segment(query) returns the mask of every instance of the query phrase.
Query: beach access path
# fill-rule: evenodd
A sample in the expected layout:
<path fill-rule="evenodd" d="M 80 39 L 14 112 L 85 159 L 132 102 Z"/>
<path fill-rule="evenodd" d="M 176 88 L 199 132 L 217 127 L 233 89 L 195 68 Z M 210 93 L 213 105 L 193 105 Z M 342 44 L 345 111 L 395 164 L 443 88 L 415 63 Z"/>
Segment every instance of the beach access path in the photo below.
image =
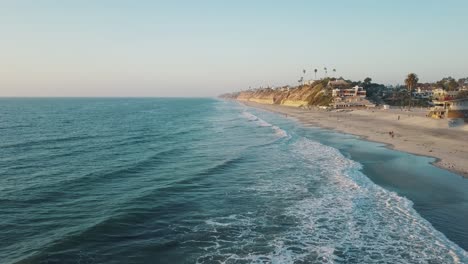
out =
<path fill-rule="evenodd" d="M 468 178 L 468 125 L 449 129 L 447 120 L 437 120 L 426 117 L 427 111 L 415 109 L 411 111 L 397 109 L 383 110 L 379 109 L 343 111 L 331 111 L 314 108 L 310 109 L 278 105 L 261 104 L 247 101 L 242 101 L 245 105 L 278 113 L 294 118 L 306 125 L 317 126 L 359 136 L 367 140 L 384 143 L 390 148 L 410 153 L 433 157 L 437 159 L 434 165 L 454 172 Z"/>

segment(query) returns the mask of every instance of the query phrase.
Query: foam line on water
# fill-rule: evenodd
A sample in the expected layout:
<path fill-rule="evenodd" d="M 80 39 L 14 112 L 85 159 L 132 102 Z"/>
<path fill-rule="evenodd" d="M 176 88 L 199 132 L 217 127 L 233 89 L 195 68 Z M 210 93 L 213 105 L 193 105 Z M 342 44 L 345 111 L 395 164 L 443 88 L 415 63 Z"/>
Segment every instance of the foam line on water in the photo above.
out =
<path fill-rule="evenodd" d="M 288 137 L 288 133 L 284 130 L 277 126 L 273 125 L 262 119 L 258 117 L 253 114 L 246 111 L 242 111 L 242 116 L 248 119 L 249 121 L 254 122 L 259 126 L 262 127 L 270 127 L 274 130 L 275 134 L 279 137 Z"/>
<path fill-rule="evenodd" d="M 266 200 L 287 203 L 283 209 L 269 205 L 272 209 L 263 213 L 241 214 L 210 219 L 197 227 L 197 231 L 210 234 L 209 239 L 216 241 L 216 248 L 212 247 L 198 258 L 198 263 L 216 261 L 220 263 L 391 263 L 468 263 L 468 256 L 466 252 L 448 239 L 415 211 L 412 202 L 373 183 L 360 171 L 361 165 L 343 156 L 338 150 L 305 138 L 300 138 L 289 145 L 289 150 L 285 155 L 305 165 L 307 169 L 278 177 L 268 175 L 246 190 Z"/>
<path fill-rule="evenodd" d="M 430 261 L 438 261 L 442 263 L 461 263 L 460 258 L 467 262 L 467 253 L 448 239 L 415 211 L 412 202 L 375 184 L 360 171 L 362 165 L 344 157 L 338 150 L 302 137 L 294 144 L 293 151 L 298 159 L 302 158 L 311 170 L 319 168 L 323 173 L 317 175 L 326 182 L 326 187 L 320 188 L 320 197 L 313 197 L 305 199 L 287 210 L 290 215 L 299 216 L 302 227 L 308 227 L 297 231 L 298 237 L 302 237 L 304 241 L 312 241 L 334 248 L 339 252 L 349 252 L 358 248 L 365 248 L 363 262 L 369 262 L 373 259 L 391 260 L 395 263 L 405 258 L 409 261 L 423 260 Z M 395 255 L 389 252 L 406 252 L 404 256 Z M 318 232 L 306 232 L 319 230 L 319 236 L 314 235 Z M 333 228 L 328 227 L 332 223 Z"/>

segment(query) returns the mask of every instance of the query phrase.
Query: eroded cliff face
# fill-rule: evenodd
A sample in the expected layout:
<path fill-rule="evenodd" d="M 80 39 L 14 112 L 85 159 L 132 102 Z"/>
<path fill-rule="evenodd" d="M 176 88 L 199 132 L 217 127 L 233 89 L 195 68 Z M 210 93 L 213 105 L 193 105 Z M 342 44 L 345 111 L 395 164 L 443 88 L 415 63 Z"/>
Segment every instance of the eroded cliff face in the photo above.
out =
<path fill-rule="evenodd" d="M 327 105 L 331 103 L 331 97 L 327 90 L 321 82 L 317 82 L 311 85 L 307 85 L 291 88 L 281 88 L 273 89 L 269 88 L 246 91 L 223 95 L 220 97 L 242 101 L 249 101 L 264 104 L 274 104 L 297 107 L 305 107 L 313 105 Z"/>

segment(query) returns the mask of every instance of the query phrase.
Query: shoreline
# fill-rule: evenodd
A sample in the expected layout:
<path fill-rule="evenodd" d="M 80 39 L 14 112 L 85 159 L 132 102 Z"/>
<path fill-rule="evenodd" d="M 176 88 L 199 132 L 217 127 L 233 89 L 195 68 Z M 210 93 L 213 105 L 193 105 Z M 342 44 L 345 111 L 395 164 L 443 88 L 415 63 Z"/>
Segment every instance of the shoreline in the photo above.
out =
<path fill-rule="evenodd" d="M 264 104 L 248 101 L 236 101 L 247 106 L 261 109 L 291 117 L 305 125 L 310 125 L 343 133 L 354 135 L 364 140 L 383 144 L 386 148 L 421 156 L 431 157 L 435 159 L 431 164 L 435 166 L 455 173 L 468 179 L 468 127 L 448 128 L 447 122 L 427 118 L 422 111 L 411 112 L 395 110 L 358 110 L 337 112 L 314 109 L 304 109 L 297 107 L 278 105 Z M 394 133 L 393 138 L 389 133 L 390 131 Z"/>

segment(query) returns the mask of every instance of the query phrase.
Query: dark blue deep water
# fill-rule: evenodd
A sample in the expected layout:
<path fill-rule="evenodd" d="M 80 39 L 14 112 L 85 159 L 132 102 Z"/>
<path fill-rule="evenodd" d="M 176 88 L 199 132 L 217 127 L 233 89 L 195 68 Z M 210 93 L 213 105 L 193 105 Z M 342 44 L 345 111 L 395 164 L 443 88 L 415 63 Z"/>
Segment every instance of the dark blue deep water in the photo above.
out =
<path fill-rule="evenodd" d="M 379 144 L 363 141 L 355 137 L 317 128 L 309 128 L 283 117 L 230 102 L 208 99 L 0 99 L 0 263 L 331 263 L 468 263 L 468 180 L 449 172 L 433 167 L 430 163 L 434 159 L 388 150 Z"/>

